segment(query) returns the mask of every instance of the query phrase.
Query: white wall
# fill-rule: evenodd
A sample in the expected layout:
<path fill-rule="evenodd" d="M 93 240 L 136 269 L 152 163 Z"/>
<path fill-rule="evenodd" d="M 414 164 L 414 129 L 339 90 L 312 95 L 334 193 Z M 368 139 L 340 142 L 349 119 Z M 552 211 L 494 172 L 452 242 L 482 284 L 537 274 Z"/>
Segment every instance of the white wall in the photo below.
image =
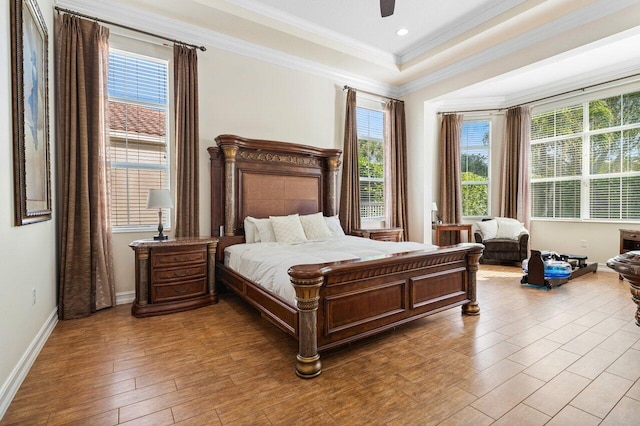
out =
<path fill-rule="evenodd" d="M 38 346 L 38 338 L 46 337 L 46 330 L 40 330 L 55 322 L 56 294 L 56 280 L 55 215 L 53 220 L 22 226 L 14 226 L 13 195 L 13 151 L 11 90 L 10 5 L 10 0 L 0 0 L 0 27 L 2 31 L 0 37 L 0 132 L 0 413 L 1 418 L 33 359 L 28 359 L 33 345 Z M 37 0 L 45 19 L 49 35 L 50 127 L 51 155 L 55 156 L 53 101 L 53 17 L 52 0 Z M 34 288 L 37 296 L 37 303 L 32 306 L 32 292 Z M 52 178 L 55 170 L 52 166 Z"/>

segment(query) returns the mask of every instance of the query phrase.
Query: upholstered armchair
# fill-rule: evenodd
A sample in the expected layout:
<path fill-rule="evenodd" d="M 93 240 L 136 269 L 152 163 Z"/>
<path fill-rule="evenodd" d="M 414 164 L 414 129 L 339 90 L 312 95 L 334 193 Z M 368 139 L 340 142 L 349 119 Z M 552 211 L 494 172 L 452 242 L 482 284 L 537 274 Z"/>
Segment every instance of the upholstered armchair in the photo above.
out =
<path fill-rule="evenodd" d="M 485 247 L 480 263 L 497 262 L 506 262 L 510 263 L 521 262 L 528 257 L 528 252 L 529 232 L 524 228 L 523 224 L 514 219 L 504 218 L 496 218 L 492 219 L 486 219 L 480 222 L 475 225 L 474 234 L 475 241 L 484 245 Z"/>

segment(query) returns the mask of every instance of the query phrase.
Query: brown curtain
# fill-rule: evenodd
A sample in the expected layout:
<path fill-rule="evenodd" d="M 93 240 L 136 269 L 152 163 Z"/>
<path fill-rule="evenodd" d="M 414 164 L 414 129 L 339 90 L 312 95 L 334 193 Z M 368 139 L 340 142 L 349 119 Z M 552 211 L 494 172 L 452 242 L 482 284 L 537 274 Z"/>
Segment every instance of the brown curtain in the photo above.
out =
<path fill-rule="evenodd" d="M 385 104 L 385 126 L 386 138 L 388 142 L 385 146 L 387 150 L 388 166 L 385 180 L 387 183 L 387 195 L 386 200 L 389 217 L 389 226 L 403 228 L 403 240 L 408 241 L 407 189 L 407 157 L 406 124 L 405 117 L 404 102 L 392 100 Z"/>
<path fill-rule="evenodd" d="M 461 135 L 463 119 L 463 115 L 453 114 L 447 114 L 442 117 L 440 141 L 440 193 L 439 212 L 444 223 L 460 223 L 462 218 L 462 195 L 461 172 Z M 443 245 L 455 243 L 454 236 L 449 233 L 444 233 L 441 239 L 441 244 Z"/>
<path fill-rule="evenodd" d="M 508 110 L 506 116 L 506 128 L 503 149 L 501 189 L 500 216 L 514 218 L 524 223 L 526 228 L 529 229 L 530 216 L 529 209 L 529 160 L 530 138 L 530 107 L 516 107 Z"/>
<path fill-rule="evenodd" d="M 339 218 L 345 233 L 350 234 L 352 230 L 359 229 L 361 225 L 360 212 L 360 201 L 359 180 L 357 126 L 356 117 L 356 92 L 348 88 L 346 106 L 345 129 L 343 152 L 343 161 Z"/>
<path fill-rule="evenodd" d="M 57 82 L 56 123 L 57 179 L 59 250 L 59 300 L 58 315 L 61 320 L 88 316 L 97 310 L 115 305 L 115 292 L 112 257 L 110 202 L 108 184 L 109 173 L 106 117 L 107 95 L 108 42 L 109 30 L 96 23 L 63 13 L 58 18 L 58 35 L 56 39 L 56 74 Z"/>
<path fill-rule="evenodd" d="M 197 49 L 175 44 L 174 49 L 174 87 L 177 169 L 177 192 L 175 237 L 188 237 L 199 236 L 199 139 L 198 106 L 198 84 Z"/>

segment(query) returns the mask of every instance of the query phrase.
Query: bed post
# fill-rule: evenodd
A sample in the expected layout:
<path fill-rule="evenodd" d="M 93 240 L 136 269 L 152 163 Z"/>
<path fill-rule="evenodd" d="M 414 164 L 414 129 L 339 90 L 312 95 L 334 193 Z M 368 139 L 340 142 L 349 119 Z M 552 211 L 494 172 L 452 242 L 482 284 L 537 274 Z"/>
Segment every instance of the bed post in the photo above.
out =
<path fill-rule="evenodd" d="M 327 178 L 327 190 L 326 194 L 327 200 L 327 205 L 325 211 L 325 216 L 334 216 L 338 214 L 337 197 L 337 177 L 338 169 L 340 164 L 339 157 L 340 153 L 335 156 L 327 158 L 327 165 L 328 169 Z"/>
<path fill-rule="evenodd" d="M 296 363 L 296 374 L 300 377 L 309 379 L 318 376 L 321 372 L 321 363 L 317 348 L 317 314 L 320 289 L 324 279 L 319 270 L 315 270 L 316 274 L 309 274 L 304 271 L 300 270 L 309 265 L 301 265 L 302 267 L 293 267 L 289 269 L 289 273 L 292 284 L 295 288 L 297 305 L 299 312 L 299 328 L 298 332 L 299 340 L 299 352 Z"/>
<path fill-rule="evenodd" d="M 479 250 L 474 252 L 469 252 L 467 256 L 468 269 L 467 267 L 468 275 L 468 298 L 470 302 L 462 306 L 463 313 L 467 315 L 479 315 L 480 309 L 477 301 L 476 274 L 479 268 L 479 261 L 483 250 L 481 245 L 478 246 Z"/>
<path fill-rule="evenodd" d="M 225 236 L 235 236 L 235 210 L 236 206 L 235 193 L 235 177 L 236 155 L 238 151 L 238 146 L 232 145 L 222 145 L 221 147 L 224 153 L 225 169 Z"/>

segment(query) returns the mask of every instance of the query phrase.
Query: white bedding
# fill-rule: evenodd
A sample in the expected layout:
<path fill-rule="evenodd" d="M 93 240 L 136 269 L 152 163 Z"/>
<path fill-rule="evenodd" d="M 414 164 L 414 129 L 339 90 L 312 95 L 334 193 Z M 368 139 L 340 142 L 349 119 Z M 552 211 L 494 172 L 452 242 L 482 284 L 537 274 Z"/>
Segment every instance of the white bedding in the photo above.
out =
<path fill-rule="evenodd" d="M 225 249 L 225 265 L 295 305 L 295 292 L 288 275 L 287 271 L 291 266 L 303 264 L 314 264 L 353 259 L 372 257 L 418 250 L 435 250 L 437 246 L 423 244 L 412 242 L 402 242 L 398 243 L 372 240 L 364 238 L 351 236 L 333 236 L 300 243 L 283 243 L 273 242 L 231 245 Z"/>

